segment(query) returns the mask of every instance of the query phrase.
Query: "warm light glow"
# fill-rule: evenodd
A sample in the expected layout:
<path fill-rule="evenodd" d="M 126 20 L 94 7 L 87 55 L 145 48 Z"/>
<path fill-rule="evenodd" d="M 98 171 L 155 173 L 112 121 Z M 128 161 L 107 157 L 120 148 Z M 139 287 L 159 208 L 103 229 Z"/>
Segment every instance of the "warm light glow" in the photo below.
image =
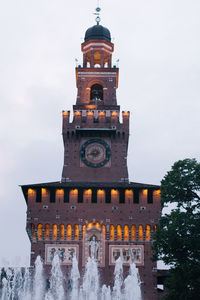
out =
<path fill-rule="evenodd" d="M 57 226 L 55 223 L 52 227 L 52 238 L 53 240 L 57 240 Z"/>
<path fill-rule="evenodd" d="M 67 225 L 67 240 L 71 240 L 72 238 L 72 226 L 71 225 Z"/>
<path fill-rule="evenodd" d="M 100 223 L 96 222 L 90 222 L 92 223 L 88 223 L 87 226 L 87 230 L 89 230 L 93 228 L 100 230 L 101 230 L 101 226 Z"/>
<path fill-rule="evenodd" d="M 74 227 L 74 238 L 75 240 L 79 240 L 79 227 L 80 226 L 76 225 Z"/>
<path fill-rule="evenodd" d="M 28 195 L 32 195 L 34 192 L 34 190 L 30 188 L 28 190 Z"/>
<path fill-rule="evenodd" d="M 129 228 L 126 224 L 124 227 L 124 240 L 127 241 L 129 240 Z"/>
<path fill-rule="evenodd" d="M 111 192 L 112 195 L 118 195 L 118 190 L 114 189 L 112 189 Z"/>
<path fill-rule="evenodd" d="M 51 225 L 47 224 L 45 226 L 45 239 L 48 240 L 50 239 L 50 226 Z"/>
<path fill-rule="evenodd" d="M 101 189 L 98 189 L 97 194 L 97 202 L 101 202 L 101 203 L 105 201 L 105 191 Z"/>
<path fill-rule="evenodd" d="M 47 192 L 46 188 L 42 188 L 42 196 L 46 196 Z"/>
<path fill-rule="evenodd" d="M 151 229 L 150 225 L 147 225 L 146 228 L 145 239 L 146 241 L 150 241 Z"/>
<path fill-rule="evenodd" d="M 143 241 L 143 226 L 141 225 L 139 225 L 138 232 L 138 239 L 141 241 Z"/>
<path fill-rule="evenodd" d="M 109 231 L 110 235 L 110 240 L 113 241 L 114 241 L 115 235 L 115 230 L 113 225 L 110 225 L 110 233 Z"/>
<path fill-rule="evenodd" d="M 119 200 L 119 191 L 115 189 L 112 189 L 111 192 L 111 202 L 118 202 Z"/>
<path fill-rule="evenodd" d="M 157 225 L 154 225 L 154 233 L 157 229 Z"/>
<path fill-rule="evenodd" d="M 131 200 L 132 202 L 133 198 L 133 191 L 131 190 L 126 189 L 125 192 L 125 201 Z"/>
<path fill-rule="evenodd" d="M 161 190 L 154 190 L 153 193 L 154 195 L 158 195 L 159 196 L 161 192 Z"/>
<path fill-rule="evenodd" d="M 143 189 L 142 192 L 144 196 L 147 196 L 148 192 L 148 190 L 147 189 Z"/>
<path fill-rule="evenodd" d="M 94 54 L 94 60 L 100 60 L 101 59 L 101 55 L 99 51 L 96 51 Z"/>
<path fill-rule="evenodd" d="M 131 240 L 136 240 L 136 227 L 134 224 L 131 228 Z"/>
<path fill-rule="evenodd" d="M 93 112 L 92 111 L 88 111 L 87 114 L 89 116 L 93 116 Z"/>
<path fill-rule="evenodd" d="M 100 111 L 99 114 L 99 116 L 102 116 L 100 117 L 105 116 L 105 112 Z"/>
<path fill-rule="evenodd" d="M 91 189 L 86 189 L 88 190 L 84 190 L 83 197 L 83 201 L 87 203 L 89 201 L 91 201 L 92 191 Z"/>
<path fill-rule="evenodd" d="M 122 230 L 120 225 L 117 225 L 117 239 L 118 241 L 122 240 Z"/>
<path fill-rule="evenodd" d="M 38 240 L 42 240 L 43 238 L 43 231 L 42 233 L 43 226 L 44 225 L 40 224 L 38 226 L 38 233 L 37 231 L 38 235 Z"/>
<path fill-rule="evenodd" d="M 63 116 L 68 116 L 69 114 L 69 112 L 67 111 L 63 111 Z"/>
<path fill-rule="evenodd" d="M 70 200 L 70 202 L 77 202 L 78 198 L 78 189 L 74 189 L 70 190 L 69 196 Z"/>
<path fill-rule="evenodd" d="M 88 109 L 96 109 L 97 106 L 95 105 L 85 105 L 85 108 Z M 90 88 L 89 87 L 89 89 L 90 89 Z"/>
<path fill-rule="evenodd" d="M 59 236 L 61 240 L 64 240 L 65 230 L 65 228 L 63 224 L 61 224 L 59 228 Z"/>
<path fill-rule="evenodd" d="M 79 111 L 75 111 L 74 114 L 76 116 L 81 116 L 81 112 Z"/>
<path fill-rule="evenodd" d="M 112 116 L 116 117 L 117 115 L 118 117 L 118 112 L 114 111 L 112 112 Z"/>
<path fill-rule="evenodd" d="M 59 196 L 63 196 L 64 194 L 64 190 L 62 189 L 57 189 L 56 191 L 56 195 Z"/>
<path fill-rule="evenodd" d="M 32 236 L 32 237 L 35 241 L 36 237 L 35 230 L 35 225 L 33 224 L 31 224 Z"/>
<path fill-rule="evenodd" d="M 124 111 L 122 112 L 123 116 L 129 116 L 130 112 L 126 112 Z"/>

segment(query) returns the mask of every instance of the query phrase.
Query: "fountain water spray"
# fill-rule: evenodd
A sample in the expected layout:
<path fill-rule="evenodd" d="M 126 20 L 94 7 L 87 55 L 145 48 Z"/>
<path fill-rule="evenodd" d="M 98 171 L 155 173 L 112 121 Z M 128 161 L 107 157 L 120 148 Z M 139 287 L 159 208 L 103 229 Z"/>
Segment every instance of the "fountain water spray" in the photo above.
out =
<path fill-rule="evenodd" d="M 120 257 L 116 262 L 114 273 L 114 286 L 112 292 L 110 287 L 105 285 L 100 288 L 99 283 L 99 278 L 98 265 L 95 252 L 94 251 L 93 258 L 89 257 L 86 266 L 82 286 L 79 287 L 80 274 L 79 272 L 77 259 L 74 256 L 71 272 L 72 291 L 65 295 L 64 282 L 64 277 L 61 269 L 59 256 L 57 255 L 53 258 L 50 281 L 50 287 L 47 292 L 45 288 L 45 281 L 43 265 L 40 257 L 37 257 L 35 264 L 35 272 L 33 277 L 29 268 L 23 269 L 16 269 L 6 268 L 2 274 L 4 278 L 2 280 L 2 288 L 0 296 L 0 300 L 70 300 L 141 300 L 140 281 L 138 270 L 134 264 L 130 265 L 129 274 L 123 282 L 123 265 Z"/>
<path fill-rule="evenodd" d="M 99 287 L 99 276 L 98 272 L 97 263 L 95 259 L 89 257 L 86 266 L 86 271 L 83 280 L 82 291 L 82 295 L 83 299 L 80 300 L 96 300 L 98 299 Z"/>
<path fill-rule="evenodd" d="M 71 296 L 71 300 L 75 300 L 79 299 L 79 281 L 80 275 L 78 267 L 78 262 L 76 258 L 77 257 L 73 257 L 73 261 L 71 273 L 72 289 Z"/>
<path fill-rule="evenodd" d="M 138 270 L 133 262 L 130 266 L 129 274 L 125 280 L 124 282 L 125 286 L 124 295 L 125 293 L 125 299 L 130 300 L 141 300 L 141 292 L 140 285 L 141 283 L 139 275 Z"/>
<path fill-rule="evenodd" d="M 64 279 L 61 268 L 60 264 L 60 260 L 58 255 L 55 255 L 53 260 L 52 263 L 52 267 L 50 281 L 50 288 L 47 294 L 45 299 L 51 300 L 49 299 L 58 300 L 65 300 L 64 298 L 64 294 L 63 279 Z"/>

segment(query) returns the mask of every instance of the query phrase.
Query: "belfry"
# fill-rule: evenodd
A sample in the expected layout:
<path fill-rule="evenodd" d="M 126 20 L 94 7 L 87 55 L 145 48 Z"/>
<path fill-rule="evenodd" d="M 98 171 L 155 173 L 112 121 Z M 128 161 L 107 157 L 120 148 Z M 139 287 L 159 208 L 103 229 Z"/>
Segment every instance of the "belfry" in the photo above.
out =
<path fill-rule="evenodd" d="M 46 270 L 50 268 L 54 255 L 58 253 L 63 270 L 71 268 L 73 255 L 77 257 L 80 271 L 85 267 L 88 257 L 93 257 L 97 260 L 101 276 L 101 282 L 112 285 L 114 268 L 116 260 L 121 257 L 125 271 L 128 270 L 130 262 L 134 262 L 139 270 L 143 299 L 157 299 L 157 292 L 156 263 L 151 261 L 152 252 L 151 247 L 154 232 L 157 226 L 161 211 L 159 186 L 129 181 L 127 163 L 127 158 L 129 135 L 129 121 L 130 113 L 125 111 L 120 112 L 120 107 L 117 103 L 116 93 L 118 88 L 119 74 L 119 68 L 112 64 L 112 54 L 114 50 L 110 32 L 107 28 L 99 24 L 100 20 L 98 15 L 97 24 L 87 30 L 81 48 L 83 55 L 83 64 L 76 67 L 76 78 L 77 96 L 73 111 L 72 122 L 68 110 L 63 111 L 63 126 L 62 131 L 64 147 L 64 162 L 61 180 L 56 182 L 23 185 L 22 189 L 27 205 L 27 224 L 26 228 L 31 244 L 31 267 L 39 254 L 43 258 Z"/>

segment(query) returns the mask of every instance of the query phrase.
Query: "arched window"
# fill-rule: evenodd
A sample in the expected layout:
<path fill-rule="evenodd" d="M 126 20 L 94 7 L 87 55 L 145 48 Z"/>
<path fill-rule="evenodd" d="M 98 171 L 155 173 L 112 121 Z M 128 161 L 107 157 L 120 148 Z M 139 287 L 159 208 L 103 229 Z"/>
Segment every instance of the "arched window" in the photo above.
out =
<path fill-rule="evenodd" d="M 113 241 L 114 241 L 115 235 L 115 230 L 113 225 L 110 225 L 110 233 L 109 231 L 110 235 L 110 240 Z"/>
<path fill-rule="evenodd" d="M 65 229 L 63 224 L 61 224 L 59 228 L 59 236 L 61 240 L 64 240 L 64 237 Z"/>
<path fill-rule="evenodd" d="M 104 203 L 105 201 L 105 191 L 101 189 L 100 188 L 97 192 L 97 202 L 100 203 Z"/>
<path fill-rule="evenodd" d="M 35 241 L 36 237 L 35 230 L 35 225 L 33 224 L 31 224 L 32 237 Z"/>
<path fill-rule="evenodd" d="M 75 240 L 79 240 L 79 227 L 80 226 L 76 225 L 74 227 L 74 238 Z"/>
<path fill-rule="evenodd" d="M 52 227 L 52 238 L 53 240 L 57 240 L 57 226 L 55 223 Z"/>
<path fill-rule="evenodd" d="M 124 228 L 124 240 L 127 241 L 129 240 L 129 229 L 128 225 L 125 225 Z"/>
<path fill-rule="evenodd" d="M 90 189 L 86 189 L 88 190 L 84 190 L 83 197 L 83 201 L 84 203 L 88 203 L 91 202 L 92 194 L 92 190 Z"/>
<path fill-rule="evenodd" d="M 148 225 L 146 226 L 145 239 L 146 241 L 150 241 L 151 229 L 150 225 Z"/>
<path fill-rule="evenodd" d="M 50 239 L 50 226 L 51 225 L 47 224 L 45 226 L 45 239 L 48 240 Z"/>
<path fill-rule="evenodd" d="M 44 225 L 40 224 L 38 226 L 38 239 L 41 240 L 43 239 L 43 231 L 42 233 L 43 226 Z"/>
<path fill-rule="evenodd" d="M 143 226 L 141 225 L 139 225 L 138 230 L 138 237 L 139 241 L 143 241 Z"/>
<path fill-rule="evenodd" d="M 136 238 L 136 227 L 134 224 L 131 228 L 131 240 L 134 240 L 135 242 Z"/>
<path fill-rule="evenodd" d="M 122 230 L 120 225 L 117 225 L 117 240 L 120 240 L 118 241 L 122 240 Z"/>
<path fill-rule="evenodd" d="M 111 202 L 114 203 L 119 203 L 119 191 L 115 189 L 112 189 L 111 192 Z"/>
<path fill-rule="evenodd" d="M 90 95 L 90 100 L 93 101 L 102 101 L 103 99 L 103 87 L 99 84 L 94 84 L 93 86 L 92 84 Z"/>
<path fill-rule="evenodd" d="M 67 240 L 71 240 L 72 238 L 72 226 L 71 225 L 67 225 Z"/>

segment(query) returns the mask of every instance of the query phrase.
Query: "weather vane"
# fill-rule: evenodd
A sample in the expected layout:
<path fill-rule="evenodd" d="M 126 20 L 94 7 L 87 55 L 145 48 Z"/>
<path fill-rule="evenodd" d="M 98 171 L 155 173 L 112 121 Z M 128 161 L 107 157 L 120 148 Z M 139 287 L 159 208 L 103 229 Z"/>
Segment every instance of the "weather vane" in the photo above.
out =
<path fill-rule="evenodd" d="M 96 20 L 98 26 L 101 20 L 100 15 L 101 8 L 99 6 L 99 0 L 97 2 L 97 9 L 96 7 L 95 11 L 94 15 L 98 16 L 96 18 Z"/>

